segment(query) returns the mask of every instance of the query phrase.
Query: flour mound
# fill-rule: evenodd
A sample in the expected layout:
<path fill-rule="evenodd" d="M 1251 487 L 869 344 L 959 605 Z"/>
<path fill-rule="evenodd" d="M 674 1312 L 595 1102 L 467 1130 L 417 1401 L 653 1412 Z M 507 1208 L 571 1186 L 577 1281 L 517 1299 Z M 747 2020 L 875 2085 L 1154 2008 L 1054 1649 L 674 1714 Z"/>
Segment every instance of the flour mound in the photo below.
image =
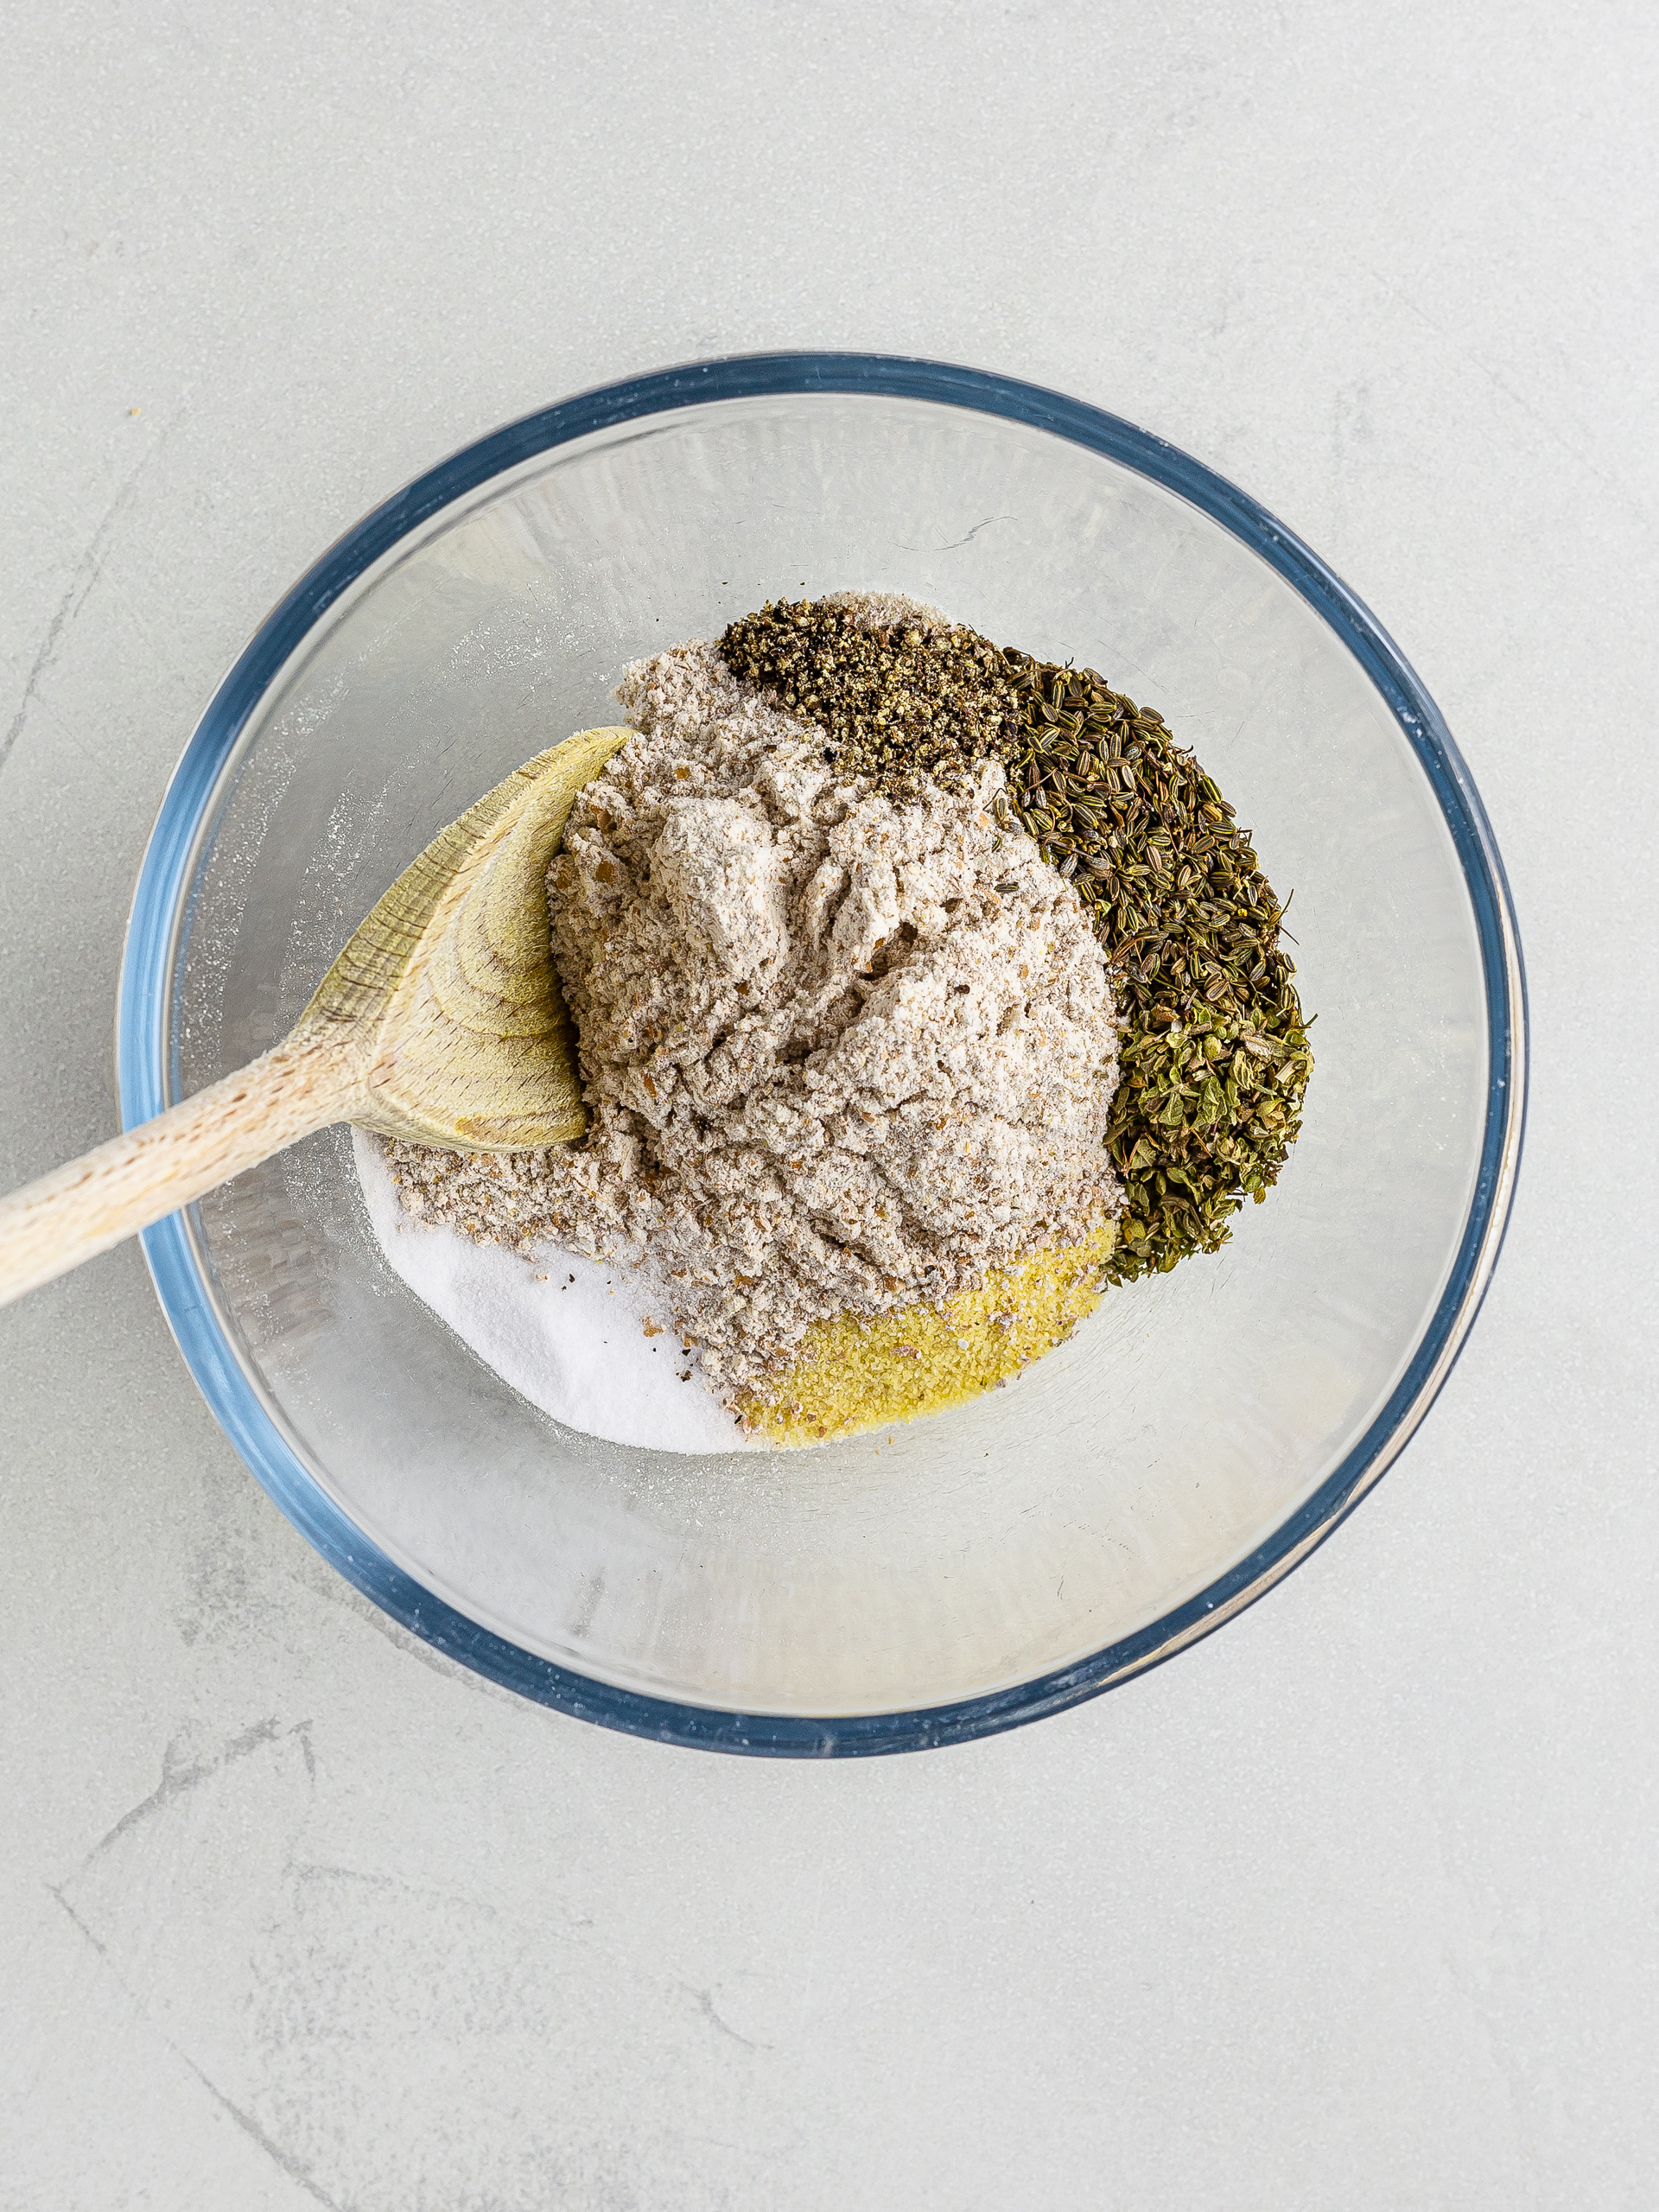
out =
<path fill-rule="evenodd" d="M 722 1392 L 753 1388 L 786 1363 L 811 1321 L 941 1300 L 1046 1244 L 1075 1241 L 1122 1205 L 1103 1142 L 1117 1073 L 1115 1009 L 1103 957 L 1083 905 L 1024 834 L 998 830 L 991 808 L 1003 771 L 987 763 L 972 787 L 901 805 L 838 778 L 817 726 L 785 714 L 732 676 L 713 646 L 694 642 L 632 666 L 617 695 L 639 730 L 579 798 L 548 880 L 556 962 L 577 1028 L 591 1130 L 582 1145 L 504 1155 L 461 1154 L 394 1143 L 388 1155 L 407 1209 L 529 1252 L 547 1241 L 607 1261 L 648 1251 L 668 1281 L 676 1325 Z"/>

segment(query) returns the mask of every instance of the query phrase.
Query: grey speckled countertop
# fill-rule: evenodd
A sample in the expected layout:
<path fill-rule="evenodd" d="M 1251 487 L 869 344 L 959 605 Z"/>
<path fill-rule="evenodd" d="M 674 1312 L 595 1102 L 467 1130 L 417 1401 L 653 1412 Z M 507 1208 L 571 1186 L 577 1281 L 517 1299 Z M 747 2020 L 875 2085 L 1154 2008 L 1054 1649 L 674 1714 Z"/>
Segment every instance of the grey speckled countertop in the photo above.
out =
<path fill-rule="evenodd" d="M 965 1751 L 825 1768 L 729 1761 L 616 1738 L 518 1702 L 416 1647 L 321 1565 L 245 1474 L 182 1371 L 132 1248 L 0 1315 L 4 1415 L 3 2207 L 760 2212 L 1128 2212 L 1638 2208 L 1653 2201 L 1655 2031 L 1656 1289 L 1653 626 L 1659 595 L 1654 11 L 1542 4 L 1089 7 L 1067 0 L 531 7 L 70 5 L 11 12 L 3 239 L 5 521 L 0 568 L 0 1182 L 19 1181 L 112 1130 L 112 997 L 130 887 L 168 770 L 216 679 L 276 594 L 366 505 L 486 427 L 573 389 L 693 354 L 794 344 L 920 352 L 1022 374 L 1106 404 L 1218 466 L 1299 530 L 1381 614 L 1440 701 L 1481 785 L 1513 877 L 1536 1020 L 1530 1145 L 1506 1255 L 1472 1342 L 1428 1426 L 1360 1514 L 1268 1601 L 1175 1663 L 1090 1707 Z"/>

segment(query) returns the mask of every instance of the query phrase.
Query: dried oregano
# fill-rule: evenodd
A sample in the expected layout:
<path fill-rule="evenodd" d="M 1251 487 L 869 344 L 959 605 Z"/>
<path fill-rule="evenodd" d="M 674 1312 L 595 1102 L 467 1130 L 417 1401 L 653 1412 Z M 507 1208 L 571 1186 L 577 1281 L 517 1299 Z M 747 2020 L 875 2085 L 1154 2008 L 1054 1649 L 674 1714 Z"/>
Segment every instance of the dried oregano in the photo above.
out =
<path fill-rule="evenodd" d="M 1192 1250 L 1217 1250 L 1230 1235 L 1226 1222 L 1247 1196 L 1260 1201 L 1279 1174 L 1298 1131 L 1312 1058 L 1290 962 L 1279 946 L 1282 909 L 1217 785 L 1174 741 L 1158 714 L 1110 690 L 1096 672 L 1046 664 L 1011 649 L 1004 656 L 1021 703 L 1021 745 L 1007 760 L 1007 817 L 1026 829 L 1089 905 L 1112 969 L 1125 1035 L 1108 1145 L 1126 1187 L 1128 1206 L 1108 1274 L 1116 1281 L 1170 1268 Z"/>
<path fill-rule="evenodd" d="M 720 646 L 729 666 L 826 730 L 828 758 L 899 798 L 912 797 L 925 777 L 949 784 L 983 758 L 1001 760 L 1008 780 L 1000 818 L 1028 832 L 1088 904 L 1113 973 L 1123 1032 L 1122 1075 L 1107 1141 L 1128 1193 L 1126 1212 L 1107 1275 L 1115 1281 L 1170 1268 L 1192 1250 L 1217 1251 L 1230 1236 L 1228 1219 L 1248 1196 L 1260 1201 L 1279 1174 L 1298 1131 L 1312 1058 L 1290 962 L 1279 947 L 1282 909 L 1218 787 L 1154 712 L 1111 690 L 1096 672 L 1039 662 L 1014 648 L 999 650 L 973 632 L 913 617 L 875 628 L 836 602 L 776 602 L 729 626 Z"/>

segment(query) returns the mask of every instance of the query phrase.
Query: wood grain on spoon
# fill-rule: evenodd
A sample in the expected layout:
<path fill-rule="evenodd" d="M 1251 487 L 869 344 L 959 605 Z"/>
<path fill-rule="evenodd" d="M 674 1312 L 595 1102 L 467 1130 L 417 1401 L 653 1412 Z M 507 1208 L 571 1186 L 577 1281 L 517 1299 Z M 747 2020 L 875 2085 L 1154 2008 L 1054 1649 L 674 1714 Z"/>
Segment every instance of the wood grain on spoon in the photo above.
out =
<path fill-rule="evenodd" d="M 609 728 L 578 734 L 524 765 L 439 835 L 379 900 L 341 952 L 288 1037 L 250 1065 L 0 1201 L 0 1305 L 70 1269 L 315 1130 L 341 1121 L 420 1142 L 484 1152 L 540 1147 L 579 1137 L 586 1128 L 572 1028 L 552 969 L 544 879 L 576 794 L 633 732 Z"/>

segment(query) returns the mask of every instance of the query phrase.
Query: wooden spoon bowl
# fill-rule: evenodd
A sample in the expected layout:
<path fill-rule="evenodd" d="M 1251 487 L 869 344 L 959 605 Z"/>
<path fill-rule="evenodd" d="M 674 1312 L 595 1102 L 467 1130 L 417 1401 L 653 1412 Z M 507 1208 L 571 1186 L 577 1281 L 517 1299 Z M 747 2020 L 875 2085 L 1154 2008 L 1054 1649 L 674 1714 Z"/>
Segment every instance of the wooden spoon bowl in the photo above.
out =
<path fill-rule="evenodd" d="M 246 1067 L 0 1201 L 0 1306 L 59 1275 L 315 1130 L 341 1121 L 422 1143 L 480 1152 L 538 1147 L 581 1137 L 586 1128 L 573 1030 L 552 964 L 544 880 L 577 793 L 633 732 L 616 727 L 579 734 L 524 764 L 442 831 L 385 893 L 347 943 L 288 1036 Z"/>

